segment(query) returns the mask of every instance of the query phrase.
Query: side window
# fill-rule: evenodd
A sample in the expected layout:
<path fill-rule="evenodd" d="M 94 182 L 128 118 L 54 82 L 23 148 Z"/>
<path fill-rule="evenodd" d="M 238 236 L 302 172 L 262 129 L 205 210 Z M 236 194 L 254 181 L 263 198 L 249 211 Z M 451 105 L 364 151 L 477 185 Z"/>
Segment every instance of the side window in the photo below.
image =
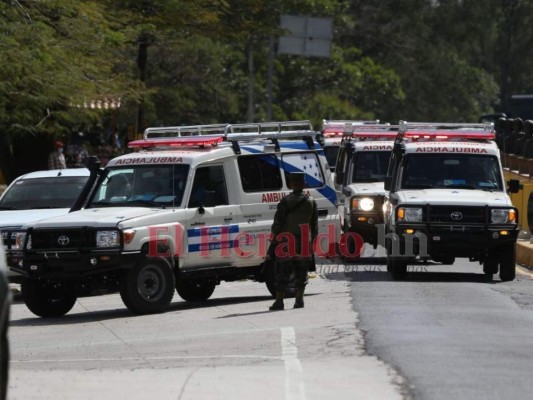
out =
<path fill-rule="evenodd" d="M 282 155 L 283 169 L 285 173 L 286 182 L 289 182 L 289 174 L 292 172 L 305 172 L 305 187 L 308 188 L 324 186 L 324 179 L 320 163 L 316 153 L 307 152 L 305 153 L 298 153 L 284 154 Z"/>
<path fill-rule="evenodd" d="M 282 181 L 279 166 L 278 159 L 275 155 L 267 154 L 261 154 L 263 155 L 242 156 L 238 158 L 238 166 L 241 179 L 241 183 L 242 187 L 245 192 L 253 192 L 269 190 L 280 190 L 282 187 Z"/>
<path fill-rule="evenodd" d="M 196 169 L 191 194 L 188 205 L 189 208 L 193 208 L 202 206 L 207 207 L 212 207 L 222 205 L 228 205 L 228 200 L 227 187 L 223 167 L 221 166 L 211 166 L 207 167 L 201 167 Z"/>

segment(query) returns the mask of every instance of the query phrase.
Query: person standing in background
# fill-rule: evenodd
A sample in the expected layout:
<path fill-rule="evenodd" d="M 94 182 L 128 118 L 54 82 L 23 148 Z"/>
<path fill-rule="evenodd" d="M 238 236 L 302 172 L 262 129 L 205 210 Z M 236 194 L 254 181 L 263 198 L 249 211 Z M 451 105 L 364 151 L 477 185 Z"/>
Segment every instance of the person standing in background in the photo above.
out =
<path fill-rule="evenodd" d="M 67 168 L 66 164 L 66 160 L 63 152 L 64 148 L 64 144 L 60 141 L 55 141 L 55 150 L 50 153 L 48 159 L 48 166 L 49 170 L 56 169 L 65 169 Z"/>

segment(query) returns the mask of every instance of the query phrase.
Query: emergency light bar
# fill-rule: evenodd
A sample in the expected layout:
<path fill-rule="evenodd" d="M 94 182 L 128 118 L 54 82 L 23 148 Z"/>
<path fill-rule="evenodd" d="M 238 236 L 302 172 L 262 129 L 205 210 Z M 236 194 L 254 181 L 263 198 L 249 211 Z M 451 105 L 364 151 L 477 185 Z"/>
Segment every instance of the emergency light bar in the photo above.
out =
<path fill-rule="evenodd" d="M 210 146 L 215 146 L 224 140 L 223 135 L 206 135 L 202 136 L 189 136 L 169 138 L 149 139 L 136 140 L 128 143 L 128 148 L 143 148 L 166 147 L 188 147 L 197 146 L 201 147 Z"/>
<path fill-rule="evenodd" d="M 453 139 L 480 140 L 495 140 L 495 134 L 493 123 L 412 123 L 404 121 L 400 121 L 398 134 L 401 138 L 420 139 L 434 139 L 438 140 Z"/>
<path fill-rule="evenodd" d="M 157 127 L 147 128 L 144 132 L 143 137 L 144 139 L 168 137 L 196 136 L 205 135 L 220 134 L 224 133 L 228 124 L 209 124 L 205 125 L 180 126 L 164 127 Z"/>
<path fill-rule="evenodd" d="M 325 137 L 338 136 L 342 136 L 351 129 L 356 126 L 361 126 L 376 125 L 380 123 L 380 120 L 371 120 L 367 121 L 359 120 L 323 120 L 322 129 L 322 133 Z"/>

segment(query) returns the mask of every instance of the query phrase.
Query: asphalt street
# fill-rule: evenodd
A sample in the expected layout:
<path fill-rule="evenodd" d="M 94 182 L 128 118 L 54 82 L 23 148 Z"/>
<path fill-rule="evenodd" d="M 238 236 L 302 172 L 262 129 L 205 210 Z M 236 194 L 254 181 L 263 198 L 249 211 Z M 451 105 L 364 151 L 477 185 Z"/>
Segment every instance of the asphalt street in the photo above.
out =
<path fill-rule="evenodd" d="M 199 305 L 184 302 L 176 295 L 168 311 L 159 315 L 134 316 L 125 309 L 118 294 L 79 299 L 73 310 L 61 319 L 41 319 L 30 313 L 22 303 L 13 304 L 9 335 L 12 353 L 9 400 L 80 399 L 269 399 L 401 399 L 403 387 L 402 378 L 375 357 L 366 355 L 362 335 L 357 328 L 358 316 L 353 310 L 350 283 L 317 277 L 310 282 L 305 309 L 292 309 L 293 299 L 286 300 L 287 310 L 275 312 L 266 311 L 272 302 L 264 284 L 249 282 L 221 283 L 210 301 Z"/>
<path fill-rule="evenodd" d="M 485 279 L 480 265 L 461 259 L 452 266 L 410 266 L 411 271 L 406 280 L 399 282 L 393 281 L 383 266 L 373 260 L 362 260 L 358 265 L 352 265 L 347 273 L 328 274 L 329 278 L 350 282 L 354 307 L 360 319 L 359 327 L 364 333 L 367 353 L 378 357 L 399 372 L 404 378 L 409 392 L 414 398 L 431 400 L 446 399 L 523 399 L 532 397 L 533 385 L 531 374 L 533 367 L 533 274 L 529 271 L 519 267 L 516 281 L 501 283 L 496 275 L 490 282 Z"/>
<path fill-rule="evenodd" d="M 406 281 L 394 281 L 386 271 L 381 254 L 370 251 L 356 264 L 326 262 L 318 266 L 318 276 L 311 280 L 306 297 L 306 309 L 292 310 L 292 299 L 285 300 L 286 310 L 278 312 L 266 311 L 272 300 L 263 284 L 245 281 L 221 284 L 210 301 L 200 304 L 185 303 L 176 295 L 168 311 L 160 315 L 134 316 L 125 309 L 118 294 L 79 299 L 73 311 L 60 319 L 43 319 L 33 316 L 21 302 L 12 308 L 10 332 L 12 355 L 9 399 L 219 399 L 223 398 L 294 399 L 522 399 L 532 397 L 533 381 L 530 377 L 533 364 L 533 273 L 519 267 L 516 281 L 501 283 L 496 274 L 491 282 L 485 278 L 479 264 L 458 260 L 453 266 L 433 265 L 410 266 Z"/>

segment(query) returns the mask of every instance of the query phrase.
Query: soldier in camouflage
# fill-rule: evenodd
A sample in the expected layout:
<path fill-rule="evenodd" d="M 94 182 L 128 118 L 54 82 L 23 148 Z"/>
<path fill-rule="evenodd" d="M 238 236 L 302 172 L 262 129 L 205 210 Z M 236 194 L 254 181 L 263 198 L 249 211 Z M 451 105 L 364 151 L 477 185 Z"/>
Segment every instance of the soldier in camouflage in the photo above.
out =
<path fill-rule="evenodd" d="M 293 308 L 304 308 L 303 298 L 306 285 L 308 269 L 314 264 L 313 251 L 313 244 L 318 232 L 318 217 L 316 201 L 303 192 L 305 185 L 305 173 L 290 173 L 291 187 L 293 191 L 279 202 L 271 229 L 275 246 L 275 255 L 277 259 L 276 282 L 276 299 L 269 310 L 283 310 L 285 290 L 292 272 L 294 272 L 296 291 L 296 299 Z"/>

